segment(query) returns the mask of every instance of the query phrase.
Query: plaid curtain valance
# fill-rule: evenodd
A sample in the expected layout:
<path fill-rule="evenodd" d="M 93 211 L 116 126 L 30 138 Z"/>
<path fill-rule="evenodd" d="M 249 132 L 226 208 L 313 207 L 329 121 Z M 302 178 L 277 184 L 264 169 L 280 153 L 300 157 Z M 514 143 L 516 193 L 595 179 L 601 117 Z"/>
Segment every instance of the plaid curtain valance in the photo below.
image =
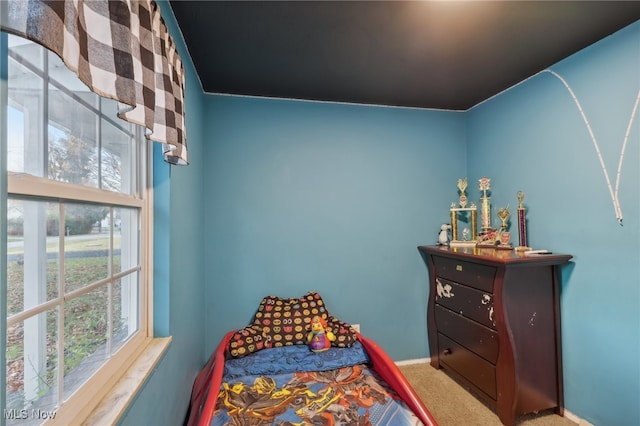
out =
<path fill-rule="evenodd" d="M 118 117 L 145 127 L 147 139 L 163 143 L 166 161 L 172 164 L 184 165 L 188 164 L 186 141 L 184 107 L 184 69 L 175 45 L 161 16 L 159 6 L 152 0 L 10 0 L 5 4 L 1 23 L 2 29 L 38 43 L 59 55 L 68 68 L 76 73 L 80 79 L 96 94 L 119 101 Z"/>

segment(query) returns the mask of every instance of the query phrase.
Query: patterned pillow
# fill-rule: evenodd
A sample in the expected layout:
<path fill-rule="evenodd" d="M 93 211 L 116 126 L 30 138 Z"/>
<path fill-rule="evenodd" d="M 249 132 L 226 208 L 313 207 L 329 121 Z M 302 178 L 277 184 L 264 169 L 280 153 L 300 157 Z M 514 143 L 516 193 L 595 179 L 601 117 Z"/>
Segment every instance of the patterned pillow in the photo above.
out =
<path fill-rule="evenodd" d="M 236 332 L 232 337 L 229 344 L 229 353 L 232 358 L 237 358 L 245 356 L 265 348 L 295 345 L 307 345 L 307 335 L 310 330 L 311 319 L 315 316 L 319 316 L 327 321 L 327 330 L 332 332 L 336 336 L 336 340 L 331 343 L 333 347 L 351 347 L 357 340 L 356 332 L 350 325 L 330 315 L 320 295 L 315 292 L 310 292 L 299 298 L 284 299 L 274 296 L 267 296 L 262 300 L 256 313 L 252 324 Z"/>
<path fill-rule="evenodd" d="M 357 339 L 357 335 L 354 329 L 348 324 L 332 316 L 330 316 L 327 327 L 336 337 L 336 340 L 332 342 L 332 346 L 344 348 L 345 347 L 350 347 L 356 343 Z"/>
<path fill-rule="evenodd" d="M 245 356 L 269 346 L 265 345 L 265 341 L 263 335 L 261 327 L 252 325 L 237 331 L 231 338 L 229 344 L 229 352 L 232 358 L 237 358 Z"/>
<path fill-rule="evenodd" d="M 267 343 L 275 347 L 302 344 L 307 344 L 306 336 L 309 330 L 308 326 L 312 318 L 317 315 L 328 321 L 329 314 L 320 295 L 314 292 L 310 292 L 300 298 L 285 299 L 273 296 L 268 296 L 263 299 L 254 318 L 253 326 L 260 326 Z"/>

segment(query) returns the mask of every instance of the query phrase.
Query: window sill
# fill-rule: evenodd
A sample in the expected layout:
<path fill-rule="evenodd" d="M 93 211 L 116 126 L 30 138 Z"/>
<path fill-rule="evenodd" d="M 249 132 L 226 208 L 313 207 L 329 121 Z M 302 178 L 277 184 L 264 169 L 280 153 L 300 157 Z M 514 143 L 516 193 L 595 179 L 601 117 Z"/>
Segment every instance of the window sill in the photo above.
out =
<path fill-rule="evenodd" d="M 82 425 L 97 425 L 116 424 L 143 385 L 159 361 L 166 352 L 171 342 L 171 337 L 157 338 L 150 339 L 143 350 L 113 387 L 106 395 Z"/>

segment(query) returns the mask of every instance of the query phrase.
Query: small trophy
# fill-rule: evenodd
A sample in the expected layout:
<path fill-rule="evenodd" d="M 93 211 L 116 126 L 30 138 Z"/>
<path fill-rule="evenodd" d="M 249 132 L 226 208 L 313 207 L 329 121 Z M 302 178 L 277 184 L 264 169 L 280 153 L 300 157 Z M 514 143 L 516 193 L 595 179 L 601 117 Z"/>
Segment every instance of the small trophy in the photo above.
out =
<path fill-rule="evenodd" d="M 526 226 L 525 209 L 523 203 L 526 194 L 522 191 L 517 191 L 518 206 L 517 210 L 518 214 L 518 229 L 519 245 L 520 246 L 516 247 L 516 251 L 525 251 L 531 249 L 527 245 Z"/>
<path fill-rule="evenodd" d="M 461 208 L 465 208 L 467 204 L 467 197 L 465 191 L 468 185 L 467 180 L 466 178 L 462 179 L 458 179 L 458 181 L 457 186 L 460 192 L 459 200 L 459 204 Z"/>
<path fill-rule="evenodd" d="M 501 225 L 499 233 L 499 240 L 500 242 L 497 248 L 504 249 L 512 249 L 510 242 L 510 232 L 508 232 L 508 226 L 507 222 L 510 216 L 510 212 L 507 205 L 507 207 L 499 208 L 497 214 L 497 215 L 501 222 Z"/>

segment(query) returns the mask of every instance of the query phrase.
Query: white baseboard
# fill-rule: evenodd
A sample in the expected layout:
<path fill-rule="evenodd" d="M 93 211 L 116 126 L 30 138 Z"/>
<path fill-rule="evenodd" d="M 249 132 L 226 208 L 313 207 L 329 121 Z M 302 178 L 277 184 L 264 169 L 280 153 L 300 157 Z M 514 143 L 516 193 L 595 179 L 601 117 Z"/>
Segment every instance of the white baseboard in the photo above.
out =
<path fill-rule="evenodd" d="M 564 417 L 578 424 L 578 426 L 594 426 L 594 425 L 587 421 L 579 417 L 565 408 L 564 413 Z"/>
<path fill-rule="evenodd" d="M 407 360 L 395 361 L 395 365 L 399 366 L 428 363 L 430 362 L 430 358 L 420 358 L 416 359 L 411 359 Z"/>

